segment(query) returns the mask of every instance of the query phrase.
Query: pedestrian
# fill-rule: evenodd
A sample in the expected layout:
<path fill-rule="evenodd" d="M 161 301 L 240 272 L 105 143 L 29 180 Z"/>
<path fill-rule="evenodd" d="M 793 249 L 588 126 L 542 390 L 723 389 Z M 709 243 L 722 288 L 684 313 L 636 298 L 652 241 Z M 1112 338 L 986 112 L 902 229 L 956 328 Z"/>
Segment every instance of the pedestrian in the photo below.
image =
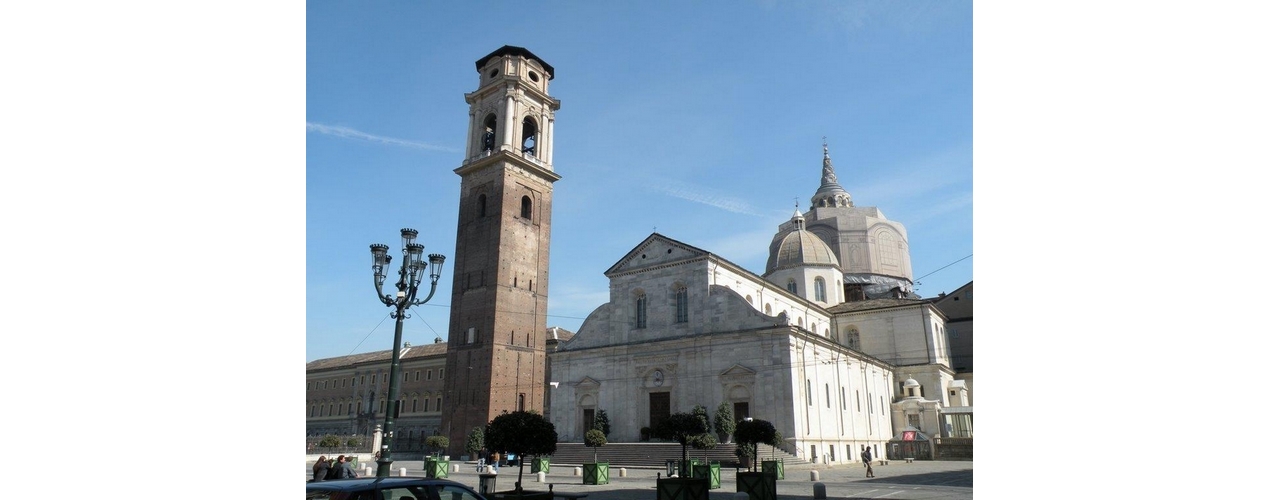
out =
<path fill-rule="evenodd" d="M 353 458 L 352 456 L 348 456 L 344 457 L 340 456 L 338 460 L 339 464 L 336 466 L 338 470 L 337 479 L 354 478 L 358 478 L 359 476 L 355 471 L 352 464 Z"/>
<path fill-rule="evenodd" d="M 866 473 L 865 477 L 875 477 L 872 468 L 871 464 L 872 456 L 871 448 L 864 445 L 863 450 L 861 456 L 863 463 L 865 467 Z"/>
<path fill-rule="evenodd" d="M 476 471 L 479 472 L 483 472 L 485 468 L 485 457 L 481 456 L 480 456 L 477 461 L 476 466 Z"/>
<path fill-rule="evenodd" d="M 344 463 L 345 455 L 339 455 L 331 465 L 328 474 L 327 479 L 337 479 L 341 478 L 342 470 L 342 464 Z"/>
<path fill-rule="evenodd" d="M 313 477 L 312 481 L 315 482 L 324 481 L 327 477 L 329 470 L 329 463 L 325 456 L 320 456 L 316 463 L 313 466 Z"/>

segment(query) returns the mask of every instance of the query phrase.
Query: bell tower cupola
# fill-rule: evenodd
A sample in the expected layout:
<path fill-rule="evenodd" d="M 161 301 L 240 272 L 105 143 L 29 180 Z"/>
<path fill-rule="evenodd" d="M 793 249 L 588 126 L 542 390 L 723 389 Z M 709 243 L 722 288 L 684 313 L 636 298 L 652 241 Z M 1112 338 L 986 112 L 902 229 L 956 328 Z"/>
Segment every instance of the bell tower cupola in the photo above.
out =
<path fill-rule="evenodd" d="M 476 61 L 476 68 L 480 79 L 478 89 L 466 95 L 466 101 L 470 106 L 470 121 L 466 151 L 468 162 L 487 157 L 498 152 L 507 152 L 552 171 L 552 145 L 554 112 L 560 108 L 560 101 L 548 95 L 549 83 L 555 76 L 553 67 L 523 47 L 505 46 Z"/>

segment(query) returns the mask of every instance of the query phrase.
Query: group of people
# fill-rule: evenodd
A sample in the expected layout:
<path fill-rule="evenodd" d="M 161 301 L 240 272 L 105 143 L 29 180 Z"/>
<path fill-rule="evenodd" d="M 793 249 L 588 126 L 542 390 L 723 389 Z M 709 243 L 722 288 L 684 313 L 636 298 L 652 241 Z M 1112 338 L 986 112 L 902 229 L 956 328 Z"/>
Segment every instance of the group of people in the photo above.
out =
<path fill-rule="evenodd" d="M 340 455 L 335 459 L 331 460 L 324 456 L 320 456 L 313 466 L 313 482 L 331 479 L 354 478 L 359 477 L 352 464 L 354 457 L 350 456 Z"/>

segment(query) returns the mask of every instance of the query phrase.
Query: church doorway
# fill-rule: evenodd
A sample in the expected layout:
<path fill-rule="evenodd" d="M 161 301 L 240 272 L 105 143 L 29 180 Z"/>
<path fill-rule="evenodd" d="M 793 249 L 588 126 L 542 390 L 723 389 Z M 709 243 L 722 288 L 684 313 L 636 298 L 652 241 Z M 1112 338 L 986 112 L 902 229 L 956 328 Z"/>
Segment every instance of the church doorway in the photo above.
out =
<path fill-rule="evenodd" d="M 594 428 L 595 420 L 595 409 L 583 409 L 583 431 L 582 431 L 584 439 L 586 432 Z"/>
<path fill-rule="evenodd" d="M 651 392 L 649 395 L 649 427 L 655 427 L 664 419 L 670 415 L 670 392 Z"/>
<path fill-rule="evenodd" d="M 735 422 L 741 421 L 750 416 L 748 402 L 735 402 L 733 406 L 733 417 Z"/>

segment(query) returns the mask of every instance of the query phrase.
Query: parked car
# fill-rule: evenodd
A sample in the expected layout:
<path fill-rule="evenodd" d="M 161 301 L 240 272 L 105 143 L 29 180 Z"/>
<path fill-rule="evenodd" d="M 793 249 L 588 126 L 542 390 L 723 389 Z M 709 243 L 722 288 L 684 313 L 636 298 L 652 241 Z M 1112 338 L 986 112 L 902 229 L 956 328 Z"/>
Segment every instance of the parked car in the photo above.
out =
<path fill-rule="evenodd" d="M 445 479 L 402 477 L 363 477 L 365 478 L 341 479 L 306 483 L 306 500 L 486 500 L 480 494 L 471 488 L 458 482 Z"/>

